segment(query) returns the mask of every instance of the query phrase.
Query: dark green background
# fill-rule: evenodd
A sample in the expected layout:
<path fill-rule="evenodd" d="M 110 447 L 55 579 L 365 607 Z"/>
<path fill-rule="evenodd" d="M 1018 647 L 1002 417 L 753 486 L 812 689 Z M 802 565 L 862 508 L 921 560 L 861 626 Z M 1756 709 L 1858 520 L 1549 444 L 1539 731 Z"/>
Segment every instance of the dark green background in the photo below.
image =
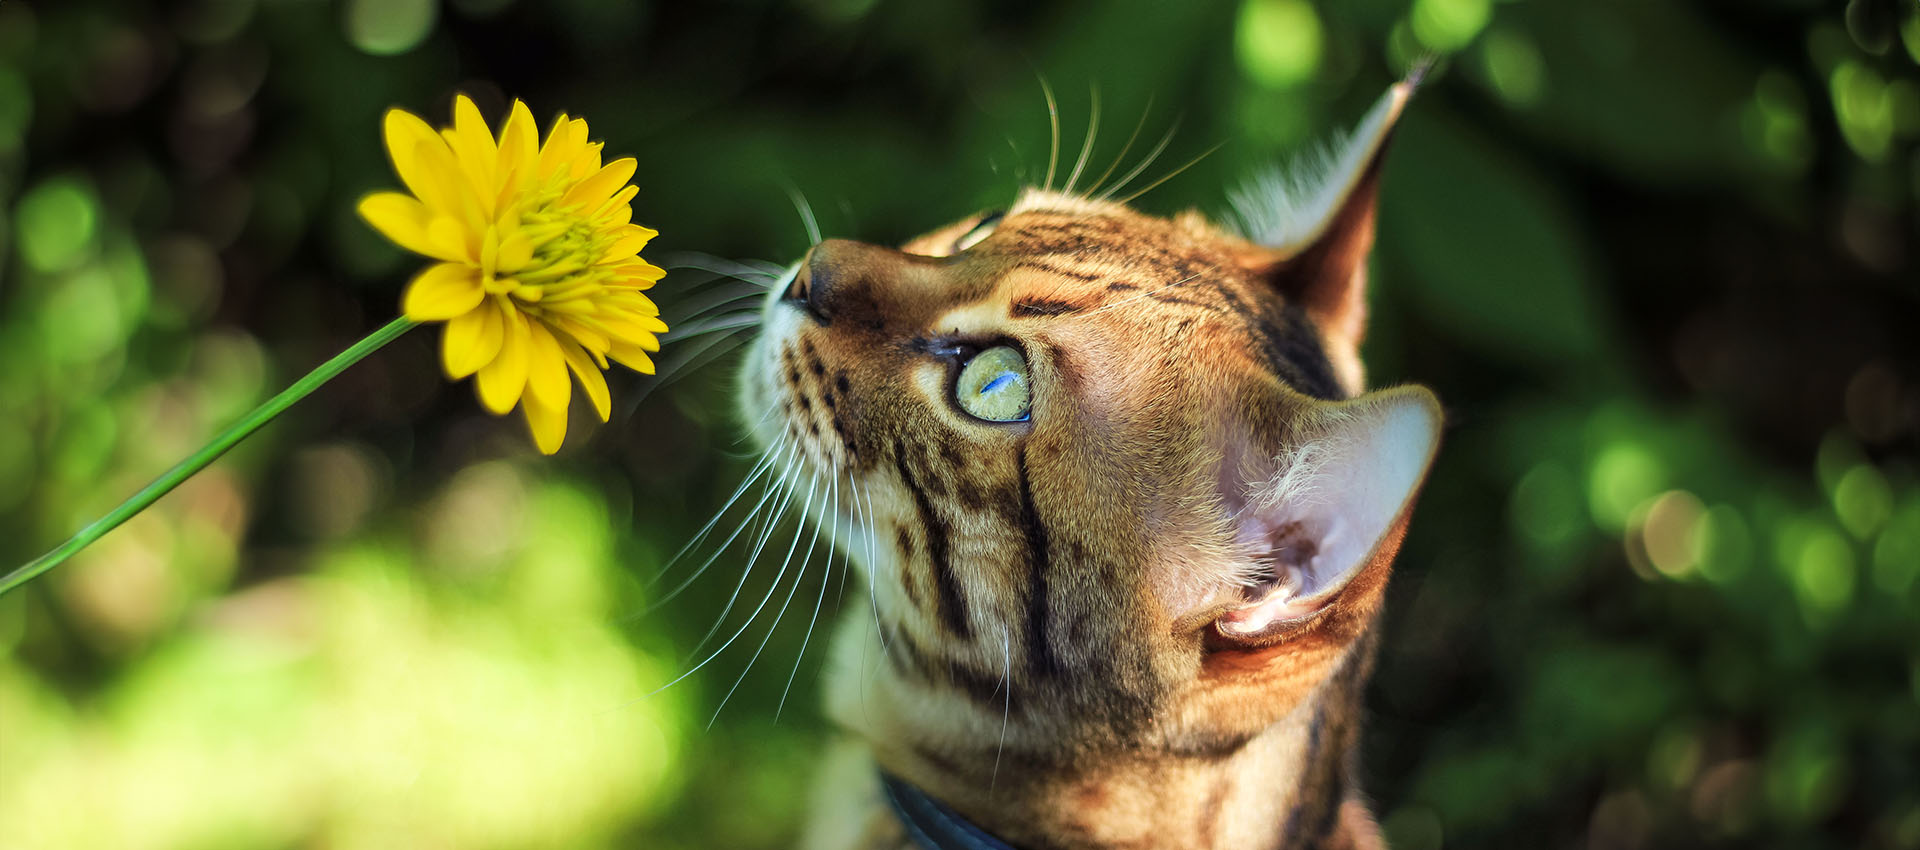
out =
<path fill-rule="evenodd" d="M 1137 202 L 1147 211 L 1220 210 L 1237 181 L 1346 127 L 1419 55 L 1448 57 L 1408 112 L 1385 178 L 1367 355 L 1375 381 L 1429 384 L 1447 403 L 1451 428 L 1398 565 L 1362 769 L 1395 848 L 1920 847 L 1920 302 L 1920 71 L 1920 16 L 1912 2 L 1545 0 L 951 3 L 880 0 L 648 3 L 509 0 L 202 0 L 172 4 L 0 1 L 0 560 L 17 564 L 52 545 L 278 387 L 388 319 L 415 261 L 385 244 L 352 214 L 361 193 L 394 185 L 378 141 L 379 114 L 395 104 L 442 123 L 454 92 L 470 92 L 496 121 L 510 97 L 587 117 L 613 154 L 638 156 L 636 219 L 662 231 L 646 256 L 667 263 L 692 252 L 786 263 L 808 244 L 788 188 L 807 198 L 828 235 L 891 242 L 1006 199 L 1045 171 L 1049 134 L 1041 78 L 1059 94 L 1063 160 L 1078 152 L 1096 86 L 1104 113 L 1092 161 L 1102 169 L 1140 121 L 1130 160 L 1179 127 L 1140 185 L 1221 146 Z M 537 457 L 518 419 L 494 419 L 437 374 L 437 331 L 420 330 L 381 352 L 75 562 L 0 604 L 0 844 L 8 847 L 785 846 L 804 810 L 819 742 L 816 639 L 776 722 L 816 586 L 811 578 L 765 654 L 721 710 L 761 631 L 660 696 L 722 607 L 744 559 L 730 551 L 685 595 L 656 611 L 655 570 L 722 503 L 749 466 L 729 409 L 726 336 L 667 344 L 674 381 L 614 374 L 615 423 L 594 429 L 582 415 L 559 458 Z M 681 269 L 655 290 L 672 320 L 733 285 Z"/>

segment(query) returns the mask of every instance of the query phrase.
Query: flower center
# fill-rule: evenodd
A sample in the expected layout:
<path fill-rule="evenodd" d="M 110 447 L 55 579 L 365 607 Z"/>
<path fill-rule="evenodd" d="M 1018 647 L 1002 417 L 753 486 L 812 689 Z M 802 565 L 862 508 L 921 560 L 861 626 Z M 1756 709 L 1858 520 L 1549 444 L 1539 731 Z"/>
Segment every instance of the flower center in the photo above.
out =
<path fill-rule="evenodd" d="M 612 270 L 597 263 L 615 237 L 598 225 L 577 205 L 559 206 L 563 186 L 540 193 L 529 201 L 516 226 L 503 230 L 490 229 L 491 262 L 483 262 L 483 282 L 489 292 L 511 295 L 524 306 L 590 294 L 604 285 Z"/>

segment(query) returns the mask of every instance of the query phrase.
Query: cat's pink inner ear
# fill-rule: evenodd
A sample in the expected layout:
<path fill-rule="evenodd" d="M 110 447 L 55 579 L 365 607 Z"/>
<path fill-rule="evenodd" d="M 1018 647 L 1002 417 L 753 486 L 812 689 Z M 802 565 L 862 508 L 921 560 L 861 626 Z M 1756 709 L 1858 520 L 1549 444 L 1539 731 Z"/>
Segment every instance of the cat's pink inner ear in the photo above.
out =
<path fill-rule="evenodd" d="M 1412 500 L 1431 463 L 1438 441 L 1442 415 L 1436 398 L 1424 388 L 1400 386 L 1325 407 L 1300 443 L 1276 459 L 1273 474 L 1252 491 L 1236 519 L 1239 549 L 1251 565 L 1249 603 L 1221 616 L 1218 629 L 1228 636 L 1256 636 L 1278 623 L 1306 616 L 1325 606 L 1373 557 L 1380 544 Z"/>

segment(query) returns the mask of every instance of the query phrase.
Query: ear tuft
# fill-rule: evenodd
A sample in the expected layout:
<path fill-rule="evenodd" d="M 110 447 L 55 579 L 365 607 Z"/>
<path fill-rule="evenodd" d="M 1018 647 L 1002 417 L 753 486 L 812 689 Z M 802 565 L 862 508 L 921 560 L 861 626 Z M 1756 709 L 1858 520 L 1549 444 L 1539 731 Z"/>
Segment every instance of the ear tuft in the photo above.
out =
<path fill-rule="evenodd" d="M 1429 390 L 1411 386 L 1383 390 L 1322 408 L 1293 449 L 1277 460 L 1276 470 L 1252 489 L 1237 519 L 1238 542 L 1255 571 L 1250 604 L 1224 614 L 1216 625 L 1224 637 L 1252 640 L 1274 633 L 1281 624 L 1313 614 L 1331 602 L 1357 574 L 1374 562 L 1381 545 L 1407 511 L 1433 460 L 1443 419 L 1438 402 Z"/>
<path fill-rule="evenodd" d="M 1356 193 L 1386 147 L 1399 116 L 1419 81 L 1411 76 L 1383 94 L 1351 134 L 1336 139 L 1323 148 L 1302 155 L 1285 167 L 1274 166 L 1257 174 L 1230 195 L 1231 216 L 1243 238 L 1287 255 L 1297 254 L 1327 230 L 1348 200 Z"/>
<path fill-rule="evenodd" d="M 1245 237 L 1272 251 L 1262 273 L 1285 300 L 1304 309 L 1343 354 L 1335 360 L 1352 359 L 1365 330 L 1366 263 L 1373 243 L 1377 190 L 1384 153 L 1398 119 L 1419 78 L 1412 75 L 1383 94 L 1351 137 L 1329 154 L 1312 159 L 1286 177 L 1276 172 L 1257 178 L 1231 198 Z M 1348 375 L 1349 391 L 1357 391 L 1358 374 Z M 1357 361 L 1342 371 L 1358 373 Z"/>

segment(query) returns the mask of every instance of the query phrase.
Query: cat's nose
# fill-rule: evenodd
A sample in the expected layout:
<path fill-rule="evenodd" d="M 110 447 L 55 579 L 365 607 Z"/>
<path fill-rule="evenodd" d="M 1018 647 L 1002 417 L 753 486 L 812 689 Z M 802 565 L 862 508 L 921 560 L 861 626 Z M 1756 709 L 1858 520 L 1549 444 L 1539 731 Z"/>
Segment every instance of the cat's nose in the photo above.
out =
<path fill-rule="evenodd" d="M 809 252 L 786 293 L 786 298 L 803 306 L 814 319 L 822 324 L 831 323 L 834 309 L 850 279 L 858 274 L 854 267 L 855 259 L 865 253 L 867 247 L 849 240 L 827 239 L 814 246 Z"/>

